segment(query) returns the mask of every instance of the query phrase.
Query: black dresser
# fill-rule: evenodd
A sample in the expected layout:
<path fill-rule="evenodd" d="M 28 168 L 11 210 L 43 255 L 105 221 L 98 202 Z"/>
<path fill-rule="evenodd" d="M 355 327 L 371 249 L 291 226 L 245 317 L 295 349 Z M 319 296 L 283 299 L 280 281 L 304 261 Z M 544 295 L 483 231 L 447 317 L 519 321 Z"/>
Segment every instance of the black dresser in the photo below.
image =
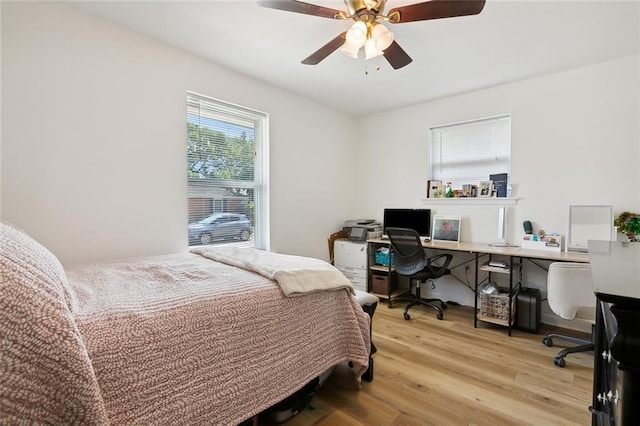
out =
<path fill-rule="evenodd" d="M 598 306 L 594 338 L 595 342 L 594 359 L 593 400 L 591 408 L 593 425 L 640 425 L 640 243 L 626 243 L 602 241 L 589 241 L 589 254 L 594 284 L 595 293 L 598 299 Z"/>

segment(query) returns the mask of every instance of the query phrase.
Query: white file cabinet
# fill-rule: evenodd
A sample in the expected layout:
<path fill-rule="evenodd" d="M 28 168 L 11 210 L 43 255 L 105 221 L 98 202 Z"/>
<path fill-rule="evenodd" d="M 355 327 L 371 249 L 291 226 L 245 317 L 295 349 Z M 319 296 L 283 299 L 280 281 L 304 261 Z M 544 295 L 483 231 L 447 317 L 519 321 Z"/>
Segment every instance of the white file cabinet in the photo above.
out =
<path fill-rule="evenodd" d="M 334 266 L 342 272 L 352 283 L 356 290 L 367 291 L 367 245 L 364 241 L 363 243 L 344 240 L 337 240 L 334 244 Z"/>

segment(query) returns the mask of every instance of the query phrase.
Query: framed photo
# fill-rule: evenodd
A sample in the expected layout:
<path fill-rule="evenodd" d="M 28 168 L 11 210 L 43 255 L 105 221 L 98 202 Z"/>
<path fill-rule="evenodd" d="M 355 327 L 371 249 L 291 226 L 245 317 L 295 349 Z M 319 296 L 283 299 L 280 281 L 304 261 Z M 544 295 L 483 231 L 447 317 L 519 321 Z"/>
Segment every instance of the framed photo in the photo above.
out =
<path fill-rule="evenodd" d="M 445 196 L 446 186 L 444 185 L 438 185 L 435 191 L 435 198 L 444 198 Z"/>
<path fill-rule="evenodd" d="M 438 180 L 429 180 L 427 186 L 427 198 L 440 198 L 436 196 L 437 191 L 438 193 L 438 188 L 442 185 L 442 181 Z"/>
<path fill-rule="evenodd" d="M 436 215 L 434 217 L 432 231 L 432 241 L 443 242 L 448 242 L 459 243 L 460 239 L 460 230 L 461 220 L 459 216 L 450 216 Z"/>
<path fill-rule="evenodd" d="M 479 183 L 478 192 L 478 197 L 491 197 L 493 192 L 493 182 L 491 181 L 483 181 Z"/>

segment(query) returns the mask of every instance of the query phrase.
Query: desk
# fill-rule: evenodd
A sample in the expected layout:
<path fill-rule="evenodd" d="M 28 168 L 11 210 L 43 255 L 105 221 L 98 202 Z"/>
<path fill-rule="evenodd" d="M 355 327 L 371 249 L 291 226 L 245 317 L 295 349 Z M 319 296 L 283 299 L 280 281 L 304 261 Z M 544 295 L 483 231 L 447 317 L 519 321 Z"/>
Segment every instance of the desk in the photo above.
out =
<path fill-rule="evenodd" d="M 594 289 L 598 302 L 596 325 L 594 332 L 594 368 L 592 418 L 592 425 L 640 425 L 640 354 L 640 243 L 625 243 L 602 241 L 588 241 Z"/>
<path fill-rule="evenodd" d="M 589 263 L 589 258 L 588 253 L 572 252 L 559 252 L 527 249 L 523 249 L 518 246 L 500 247 L 482 243 L 459 242 L 461 243 L 435 242 L 423 242 L 423 247 L 432 249 L 456 251 L 462 252 L 484 254 L 492 254 L 544 260 Z M 379 244 L 388 246 L 391 242 L 386 239 L 372 239 L 367 241 L 370 243 Z"/>
<path fill-rule="evenodd" d="M 475 269 L 475 279 L 474 328 L 479 320 L 506 326 L 510 336 L 513 323 L 512 300 L 517 293 L 522 283 L 522 263 L 523 259 L 589 263 L 589 257 L 588 253 L 570 252 L 560 252 L 526 249 L 517 246 L 499 247 L 481 243 L 474 243 L 462 242 L 458 243 L 438 242 L 423 242 L 423 248 L 428 249 L 470 253 L 474 255 Z M 508 320 L 503 320 L 479 317 L 477 304 L 478 296 L 477 287 L 489 279 L 492 273 L 509 274 L 509 281 Z M 373 239 L 368 241 L 368 290 L 371 291 L 371 274 L 382 273 L 388 274 L 389 283 L 393 282 L 393 268 L 374 264 L 373 259 L 373 254 L 378 247 L 391 245 L 388 239 Z M 493 268 L 480 264 L 480 259 L 486 257 L 490 258 L 494 256 L 508 257 L 510 268 Z M 401 290 L 392 290 L 391 285 L 387 294 L 375 294 L 380 297 L 387 299 L 390 307 L 394 298 L 406 292 Z M 488 277 L 481 280 L 479 276 L 479 271 L 484 271 L 488 273 Z M 519 275 L 514 277 L 514 272 Z"/>

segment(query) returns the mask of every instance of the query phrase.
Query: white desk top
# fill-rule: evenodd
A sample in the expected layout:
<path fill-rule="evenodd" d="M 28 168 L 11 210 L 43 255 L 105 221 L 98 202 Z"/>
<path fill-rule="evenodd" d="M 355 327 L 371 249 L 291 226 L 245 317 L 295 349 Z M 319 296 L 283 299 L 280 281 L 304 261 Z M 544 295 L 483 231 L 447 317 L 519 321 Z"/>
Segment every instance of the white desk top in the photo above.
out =
<path fill-rule="evenodd" d="M 609 295 L 640 300 L 640 243 L 628 243 L 590 240 L 588 243 L 590 260 L 595 292 L 599 295 Z"/>
<path fill-rule="evenodd" d="M 544 260 L 589 263 L 589 255 L 586 253 L 572 252 L 559 252 L 529 249 L 523 249 L 517 246 L 501 247 L 494 246 L 484 243 L 476 243 L 462 242 L 458 243 L 438 242 L 426 242 L 422 244 L 426 248 L 431 248 L 443 250 L 462 251 L 472 253 L 481 253 L 494 254 Z M 390 244 L 390 240 L 375 239 L 368 242 Z"/>

